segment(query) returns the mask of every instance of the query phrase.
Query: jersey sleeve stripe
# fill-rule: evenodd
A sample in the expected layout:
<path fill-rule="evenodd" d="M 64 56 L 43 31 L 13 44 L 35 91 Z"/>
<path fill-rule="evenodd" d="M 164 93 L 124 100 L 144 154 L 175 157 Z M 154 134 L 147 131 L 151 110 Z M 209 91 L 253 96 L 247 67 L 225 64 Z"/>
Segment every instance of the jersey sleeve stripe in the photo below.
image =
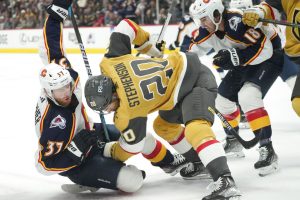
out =
<path fill-rule="evenodd" d="M 196 44 L 199 44 L 204 42 L 210 38 L 214 33 L 210 33 L 210 34 L 199 41 L 196 42 Z"/>
<path fill-rule="evenodd" d="M 133 30 L 134 30 L 135 34 L 136 36 L 137 34 L 137 29 L 134 25 L 134 24 L 131 23 L 130 20 L 126 19 L 123 20 L 126 21 Z"/>
<path fill-rule="evenodd" d="M 263 6 L 265 6 L 265 8 L 270 10 L 270 15 L 273 20 L 275 20 L 275 16 L 274 12 L 272 8 L 269 4 L 265 3 L 262 3 Z"/>
<path fill-rule="evenodd" d="M 249 44 L 242 42 L 238 40 L 236 40 L 232 38 L 227 35 L 225 35 L 225 37 L 234 42 L 245 45 L 246 47 L 252 45 L 250 44 Z"/>
<path fill-rule="evenodd" d="M 76 124 L 76 117 L 75 113 L 72 113 L 72 127 L 70 137 L 68 142 L 65 146 L 66 149 L 72 140 L 74 135 Z"/>
<path fill-rule="evenodd" d="M 64 55 L 63 44 L 63 23 L 60 23 L 60 45 L 61 55 L 63 56 Z"/>
<path fill-rule="evenodd" d="M 248 65 L 249 64 L 258 57 L 264 48 L 265 43 L 267 38 L 266 37 L 265 35 L 264 38 L 258 51 L 249 61 L 244 64 L 244 65 Z"/>
<path fill-rule="evenodd" d="M 44 126 L 44 120 L 48 112 L 50 105 L 51 104 L 47 104 L 45 111 L 41 119 L 40 126 L 40 133 L 42 133 Z"/>
<path fill-rule="evenodd" d="M 89 122 L 88 117 L 86 113 L 86 111 L 84 106 L 82 103 L 82 107 L 81 110 L 85 125 L 85 127 L 87 130 L 91 130 Z"/>
<path fill-rule="evenodd" d="M 44 41 L 44 45 L 47 51 L 48 61 L 49 64 L 50 62 L 50 53 L 48 44 L 47 40 L 46 31 L 46 27 L 48 26 L 44 25 L 43 32 Z M 45 25 L 46 24 L 48 20 L 48 16 L 45 21 Z"/>

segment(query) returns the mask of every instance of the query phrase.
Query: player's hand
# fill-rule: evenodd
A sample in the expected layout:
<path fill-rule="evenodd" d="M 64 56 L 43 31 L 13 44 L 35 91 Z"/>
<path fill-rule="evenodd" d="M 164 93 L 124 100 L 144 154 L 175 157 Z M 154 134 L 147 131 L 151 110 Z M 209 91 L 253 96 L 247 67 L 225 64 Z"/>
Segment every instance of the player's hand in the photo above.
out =
<path fill-rule="evenodd" d="M 145 43 L 138 47 L 135 48 L 140 52 L 140 53 L 148 55 L 148 56 L 160 58 L 163 56 L 163 52 L 165 48 L 165 42 L 163 41 L 160 43 L 156 43 L 156 41 L 150 36 L 149 40 L 145 42 Z"/>
<path fill-rule="evenodd" d="M 172 43 L 169 45 L 169 50 L 175 50 L 178 46 L 179 48 L 179 43 L 176 41 Z"/>
<path fill-rule="evenodd" d="M 247 25 L 256 28 L 260 28 L 262 26 L 262 22 L 259 22 L 260 17 L 262 19 L 263 19 L 265 15 L 263 9 L 258 7 L 254 7 L 244 10 L 244 11 L 242 19 L 242 22 Z"/>
<path fill-rule="evenodd" d="M 223 49 L 218 52 L 213 58 L 213 64 L 223 69 L 228 70 L 232 69 L 237 66 L 241 65 L 240 58 L 239 54 L 240 54 L 238 49 L 232 48 L 230 49 Z"/>
<path fill-rule="evenodd" d="M 68 146 L 67 149 L 71 158 L 77 162 L 77 163 L 81 163 L 83 159 L 84 159 L 86 155 L 90 150 L 92 146 L 97 144 L 98 140 L 98 136 L 95 131 L 89 131 L 84 129 L 82 130 L 76 134 L 71 142 Z"/>
<path fill-rule="evenodd" d="M 65 20 L 68 15 L 68 9 L 71 5 L 73 0 L 53 0 L 52 4 L 48 5 L 46 9 L 50 16 L 55 19 L 61 22 Z"/>

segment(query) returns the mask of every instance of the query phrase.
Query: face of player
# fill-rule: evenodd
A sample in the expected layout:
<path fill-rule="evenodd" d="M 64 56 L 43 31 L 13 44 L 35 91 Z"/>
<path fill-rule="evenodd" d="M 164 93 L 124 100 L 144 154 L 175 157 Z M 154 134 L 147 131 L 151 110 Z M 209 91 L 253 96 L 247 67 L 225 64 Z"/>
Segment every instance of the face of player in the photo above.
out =
<path fill-rule="evenodd" d="M 211 19 L 207 16 L 205 17 L 204 17 L 200 19 L 201 25 L 201 27 L 206 29 L 209 33 L 215 32 L 216 26 Z"/>
<path fill-rule="evenodd" d="M 111 102 L 104 110 L 107 114 L 108 113 L 116 111 L 119 106 L 120 101 L 118 97 L 117 93 L 114 93 L 112 97 L 112 101 Z"/>
<path fill-rule="evenodd" d="M 60 105 L 64 107 L 67 107 L 71 102 L 72 93 L 71 84 L 67 84 L 67 85 L 63 87 L 52 91 L 52 94 L 54 98 L 57 102 Z"/>

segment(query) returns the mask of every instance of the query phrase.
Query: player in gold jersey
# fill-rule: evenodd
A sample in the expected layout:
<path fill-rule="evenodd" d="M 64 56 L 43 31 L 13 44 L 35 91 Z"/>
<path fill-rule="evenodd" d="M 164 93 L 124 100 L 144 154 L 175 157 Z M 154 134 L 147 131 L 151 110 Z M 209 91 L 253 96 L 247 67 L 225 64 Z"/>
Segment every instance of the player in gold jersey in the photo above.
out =
<path fill-rule="evenodd" d="M 217 92 L 217 86 L 214 76 L 208 68 L 201 64 L 197 56 L 192 53 L 182 53 L 174 52 L 165 59 L 161 58 L 162 54 L 149 34 L 136 24 L 128 19 L 124 19 L 117 26 L 111 36 L 108 50 L 100 64 L 102 75 L 89 78 L 85 86 L 85 94 L 88 105 L 94 110 L 110 112 L 114 112 L 114 122 L 117 128 L 121 131 L 122 135 L 118 142 L 107 143 L 104 152 L 105 156 L 123 161 L 140 152 L 145 144 L 147 115 L 156 111 L 160 111 L 153 124 L 155 132 L 170 143 L 180 153 L 194 152 L 201 160 L 210 173 L 217 186 L 211 194 L 203 198 L 204 200 L 224 198 L 229 199 L 233 197 L 239 198 L 240 194 L 235 184 L 230 172 L 223 147 L 217 140 L 211 128 L 215 118 L 208 110 L 208 106 L 214 106 Z M 144 58 L 131 55 L 131 43 L 140 52 L 157 58 Z M 189 147 L 193 147 L 191 152 Z"/>
<path fill-rule="evenodd" d="M 251 8 L 245 11 L 243 18 L 244 23 L 250 26 L 260 26 L 263 24 L 257 20 L 260 18 L 275 19 L 280 16 L 279 12 L 284 12 L 287 17 L 287 21 L 298 24 L 300 23 L 300 0 L 267 0 L 259 5 L 259 6 Z M 300 28 L 287 26 L 286 29 L 286 43 L 284 48 L 286 56 L 295 63 L 300 67 Z M 299 73 L 295 82 L 291 98 L 292 100 L 292 105 L 294 109 L 298 116 L 300 116 L 300 78 Z"/>

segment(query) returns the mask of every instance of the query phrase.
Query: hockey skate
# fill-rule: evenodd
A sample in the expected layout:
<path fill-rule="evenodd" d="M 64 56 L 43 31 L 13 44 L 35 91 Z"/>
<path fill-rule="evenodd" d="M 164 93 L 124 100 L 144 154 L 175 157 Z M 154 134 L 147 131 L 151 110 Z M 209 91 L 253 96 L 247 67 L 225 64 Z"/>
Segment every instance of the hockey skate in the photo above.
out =
<path fill-rule="evenodd" d="M 61 189 L 65 192 L 73 194 L 76 194 L 86 192 L 88 191 L 94 193 L 100 189 L 101 188 L 98 188 L 86 186 L 81 185 L 77 184 L 63 184 L 62 186 L 61 184 Z"/>
<path fill-rule="evenodd" d="M 188 180 L 205 179 L 210 179 L 211 177 L 211 176 L 208 171 L 204 166 L 202 162 L 200 161 L 198 162 L 194 162 L 190 163 L 187 167 L 183 168 L 180 170 L 180 174 L 183 178 L 184 179 Z"/>
<path fill-rule="evenodd" d="M 223 145 L 226 155 L 227 158 L 240 158 L 245 157 L 245 155 L 243 151 L 243 147 L 235 137 L 231 138 L 227 137 Z"/>
<path fill-rule="evenodd" d="M 273 148 L 272 143 L 273 142 L 271 142 L 267 144 L 262 146 L 258 149 L 260 156 L 259 155 L 259 160 L 254 164 L 254 168 L 258 170 L 259 172 L 259 176 L 265 176 L 274 172 L 277 171 L 278 167 L 278 157 Z"/>
<path fill-rule="evenodd" d="M 173 157 L 174 157 L 174 161 L 172 163 L 168 164 L 160 164 L 152 163 L 152 165 L 160 167 L 164 172 L 171 175 L 172 176 L 176 175 L 181 169 L 188 166 L 190 162 L 185 159 L 181 154 L 174 154 Z"/>
<path fill-rule="evenodd" d="M 212 183 L 207 188 L 213 192 L 209 195 L 204 197 L 202 200 L 237 200 L 241 199 L 241 194 L 239 190 L 237 188 L 233 179 L 230 175 L 226 175 L 219 177 L 217 181 Z"/>

